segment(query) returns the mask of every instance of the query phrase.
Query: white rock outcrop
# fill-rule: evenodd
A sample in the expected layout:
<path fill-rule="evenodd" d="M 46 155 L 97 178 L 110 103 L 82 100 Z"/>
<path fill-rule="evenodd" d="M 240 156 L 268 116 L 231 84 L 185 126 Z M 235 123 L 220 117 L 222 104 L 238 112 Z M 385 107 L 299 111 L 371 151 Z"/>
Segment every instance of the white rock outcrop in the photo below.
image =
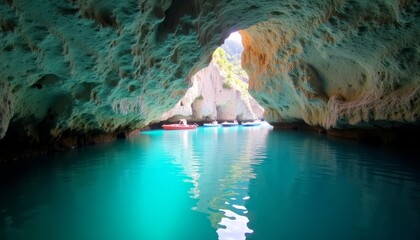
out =
<path fill-rule="evenodd" d="M 261 119 L 265 110 L 250 96 L 241 92 L 240 89 L 235 87 L 228 89 L 222 86 L 226 83 L 226 74 L 212 61 L 209 66 L 201 70 L 192 77 L 192 86 L 187 92 L 185 96 L 178 102 L 174 108 L 169 111 L 164 113 L 159 120 L 164 121 L 173 117 L 173 121 L 183 117 L 189 120 L 198 121 L 221 120 L 244 120 Z"/>

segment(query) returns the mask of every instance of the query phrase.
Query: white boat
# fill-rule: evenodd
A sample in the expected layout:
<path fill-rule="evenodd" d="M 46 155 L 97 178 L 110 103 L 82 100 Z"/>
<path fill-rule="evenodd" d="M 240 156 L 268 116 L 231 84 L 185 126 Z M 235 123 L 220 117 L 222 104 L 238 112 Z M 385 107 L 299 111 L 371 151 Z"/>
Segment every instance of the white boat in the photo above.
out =
<path fill-rule="evenodd" d="M 261 121 L 259 120 L 253 120 L 255 121 L 247 122 L 242 122 L 241 125 L 244 126 L 259 126 L 261 125 Z"/>
<path fill-rule="evenodd" d="M 261 127 L 271 128 L 275 128 L 267 122 L 265 121 L 261 121 Z"/>
<path fill-rule="evenodd" d="M 236 120 L 232 122 L 226 122 L 226 121 L 222 123 L 222 126 L 227 127 L 238 126 L 238 122 Z"/>
<path fill-rule="evenodd" d="M 218 127 L 222 125 L 220 124 L 216 121 L 211 122 L 213 123 L 204 123 L 203 126 L 206 127 Z"/>

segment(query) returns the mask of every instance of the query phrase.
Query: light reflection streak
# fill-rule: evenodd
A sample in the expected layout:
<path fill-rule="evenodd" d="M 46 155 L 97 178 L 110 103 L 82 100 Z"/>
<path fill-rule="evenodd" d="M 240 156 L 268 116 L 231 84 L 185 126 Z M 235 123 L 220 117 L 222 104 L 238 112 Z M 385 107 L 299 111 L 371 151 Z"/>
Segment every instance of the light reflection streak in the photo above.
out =
<path fill-rule="evenodd" d="M 224 217 L 220 220 L 219 225 L 226 227 L 217 229 L 217 232 L 219 236 L 219 239 L 228 240 L 239 240 L 246 239 L 246 235 L 245 234 L 249 233 L 253 233 L 253 230 L 249 229 L 247 225 L 249 221 L 249 220 L 246 216 L 240 215 L 230 210 L 226 209 L 220 209 L 220 211 L 224 213 Z M 242 207 L 246 209 L 246 208 L 242 206 Z"/>
<path fill-rule="evenodd" d="M 171 162 L 182 167 L 182 172 L 187 178 L 183 180 L 192 185 L 188 191 L 190 198 L 197 200 L 196 206 L 192 206 L 191 210 L 208 214 L 212 228 L 216 229 L 220 240 L 239 239 L 245 239 L 246 235 L 254 231 L 248 227 L 248 211 L 245 203 L 249 199 L 248 188 L 250 180 L 256 178 L 253 165 L 259 164 L 265 159 L 266 139 L 271 129 L 266 127 L 244 128 L 240 127 L 233 129 L 197 129 L 208 133 L 207 137 L 198 139 L 195 136 L 203 136 L 192 131 L 172 132 L 167 133 L 169 139 L 164 149 L 173 157 Z M 183 151 L 171 151 L 175 148 L 179 148 Z"/>
<path fill-rule="evenodd" d="M 249 198 L 248 191 L 249 180 L 256 178 L 252 165 L 259 164 L 264 158 L 266 139 L 271 128 L 258 127 L 257 128 L 237 129 L 202 129 L 209 132 L 209 139 L 194 139 L 194 134 L 190 132 L 180 133 L 180 138 L 178 144 L 182 144 L 183 153 L 176 157 L 173 162 L 182 166 L 184 174 L 188 177 L 185 181 L 193 184 L 189 191 L 190 197 L 197 200 L 197 205 L 191 208 L 192 210 L 208 214 L 213 228 L 215 228 L 220 240 L 237 239 L 246 239 L 245 235 L 253 232 L 247 225 L 249 221 L 248 217 L 246 216 L 248 212 L 245 203 Z M 206 144 L 205 152 L 196 152 L 196 149 L 202 149 L 195 144 Z"/>

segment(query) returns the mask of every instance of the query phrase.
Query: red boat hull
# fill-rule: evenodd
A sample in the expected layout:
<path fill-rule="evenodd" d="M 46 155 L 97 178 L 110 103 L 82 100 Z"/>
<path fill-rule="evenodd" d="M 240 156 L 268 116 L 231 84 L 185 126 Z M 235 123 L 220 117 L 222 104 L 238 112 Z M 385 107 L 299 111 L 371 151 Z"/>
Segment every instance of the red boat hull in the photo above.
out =
<path fill-rule="evenodd" d="M 197 128 L 197 125 L 191 125 L 175 124 L 165 124 L 161 126 L 166 130 L 192 130 Z"/>

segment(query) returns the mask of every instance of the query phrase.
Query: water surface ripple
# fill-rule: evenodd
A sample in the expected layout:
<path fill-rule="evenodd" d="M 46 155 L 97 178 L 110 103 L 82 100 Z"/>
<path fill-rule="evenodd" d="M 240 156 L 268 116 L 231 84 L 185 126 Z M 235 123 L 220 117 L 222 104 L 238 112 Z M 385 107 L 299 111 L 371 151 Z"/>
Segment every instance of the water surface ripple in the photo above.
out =
<path fill-rule="evenodd" d="M 395 150 L 303 132 L 275 131 L 264 127 L 234 128 L 200 128 L 194 131 L 165 131 L 159 130 L 143 132 L 133 139 L 117 141 L 111 144 L 89 147 L 47 157 L 36 166 L 14 173 L 2 176 L 0 184 L 0 239 L 11 240 L 28 240 L 149 239 L 223 239 L 390 239 L 420 239 L 420 175 L 417 151 Z"/>

